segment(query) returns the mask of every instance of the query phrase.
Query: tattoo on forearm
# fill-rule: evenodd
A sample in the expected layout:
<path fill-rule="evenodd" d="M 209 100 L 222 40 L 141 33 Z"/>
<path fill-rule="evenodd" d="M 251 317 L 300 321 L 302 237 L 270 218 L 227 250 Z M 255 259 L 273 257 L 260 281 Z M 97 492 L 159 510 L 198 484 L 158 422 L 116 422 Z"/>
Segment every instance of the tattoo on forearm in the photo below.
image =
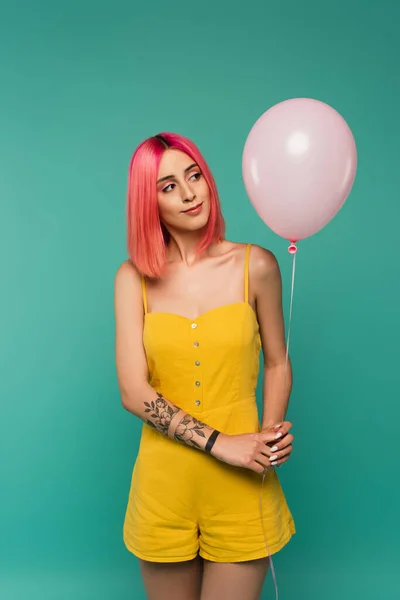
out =
<path fill-rule="evenodd" d="M 212 430 L 208 426 L 195 418 L 188 415 L 185 415 L 178 425 L 174 435 L 174 439 L 184 442 L 188 445 L 193 446 L 197 448 L 201 448 L 201 446 L 196 440 L 197 436 L 201 438 L 206 438 L 206 433 L 205 435 L 204 430 L 209 430 L 211 434 Z"/>
<path fill-rule="evenodd" d="M 172 420 L 181 409 L 167 402 L 161 393 L 157 392 L 157 400 L 149 402 L 144 402 L 145 406 L 145 411 L 148 415 L 145 420 L 146 423 L 161 433 L 168 436 L 171 423 Z M 194 417 L 185 414 L 178 424 L 174 433 L 173 438 L 186 444 L 201 449 L 202 445 L 198 443 L 200 438 L 204 439 L 208 437 L 207 433 L 211 434 L 213 430 L 208 426 Z"/>
<path fill-rule="evenodd" d="M 180 409 L 177 406 L 171 407 L 164 398 L 161 393 L 157 392 L 158 398 L 150 403 L 146 402 L 144 403 L 146 407 L 145 413 L 150 413 L 146 419 L 146 423 L 163 434 L 168 435 L 169 427 L 174 416 L 178 413 Z"/>

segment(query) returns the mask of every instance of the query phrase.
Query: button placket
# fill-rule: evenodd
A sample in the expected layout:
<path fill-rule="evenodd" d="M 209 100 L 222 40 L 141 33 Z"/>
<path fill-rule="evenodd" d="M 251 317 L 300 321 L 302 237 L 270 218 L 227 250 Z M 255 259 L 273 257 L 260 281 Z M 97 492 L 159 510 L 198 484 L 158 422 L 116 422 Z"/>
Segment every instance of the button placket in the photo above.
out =
<path fill-rule="evenodd" d="M 197 410 L 202 410 L 202 381 L 201 362 L 199 354 L 200 350 L 200 344 L 198 336 L 199 330 L 198 324 L 192 321 L 191 327 L 193 334 L 193 353 L 194 359 L 192 360 L 194 393 L 194 397 L 193 404 L 199 409 Z"/>

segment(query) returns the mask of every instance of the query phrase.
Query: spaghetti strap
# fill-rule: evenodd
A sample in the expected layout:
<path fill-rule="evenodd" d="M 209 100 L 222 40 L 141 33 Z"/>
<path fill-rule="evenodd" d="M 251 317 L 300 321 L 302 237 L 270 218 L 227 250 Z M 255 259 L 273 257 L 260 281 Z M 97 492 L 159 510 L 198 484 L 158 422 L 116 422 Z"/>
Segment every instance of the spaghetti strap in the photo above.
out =
<path fill-rule="evenodd" d="M 147 294 L 146 287 L 145 279 L 142 275 L 141 281 L 142 285 L 142 295 L 143 299 L 144 313 L 147 314 L 148 310 L 147 298 Z"/>
<path fill-rule="evenodd" d="M 253 244 L 248 244 L 246 248 L 245 263 L 245 271 L 244 275 L 245 279 L 245 302 L 248 303 L 249 297 L 249 261 L 251 245 Z"/>

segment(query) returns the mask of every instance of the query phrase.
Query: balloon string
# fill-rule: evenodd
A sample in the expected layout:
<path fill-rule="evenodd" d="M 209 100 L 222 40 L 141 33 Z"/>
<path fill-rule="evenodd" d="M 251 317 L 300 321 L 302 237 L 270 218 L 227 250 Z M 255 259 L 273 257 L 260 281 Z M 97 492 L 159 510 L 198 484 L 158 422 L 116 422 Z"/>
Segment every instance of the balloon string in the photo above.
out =
<path fill-rule="evenodd" d="M 260 497 L 260 510 L 262 526 L 263 533 L 265 546 L 267 551 L 273 580 L 275 588 L 276 600 L 279 600 L 279 594 L 276 576 L 274 564 L 272 559 L 272 555 L 269 549 L 265 528 L 263 510 L 263 487 L 266 475 L 265 471 L 262 478 Z"/>
<path fill-rule="evenodd" d="M 292 253 L 293 258 L 292 267 L 292 276 L 291 285 L 290 302 L 289 317 L 287 338 L 286 345 L 286 352 L 284 376 L 284 390 L 286 393 L 286 387 L 288 367 L 289 350 L 292 319 L 294 293 L 294 289 L 296 266 L 296 251 Z M 276 600 L 279 600 L 279 592 L 277 582 L 276 575 L 271 553 L 268 545 L 264 522 L 263 501 L 263 487 L 266 476 L 266 472 L 264 472 L 262 479 L 260 494 L 260 512 L 265 546 L 267 551 L 273 580 L 275 589 Z"/>
<path fill-rule="evenodd" d="M 288 362 L 290 339 L 291 329 L 293 308 L 294 290 L 295 277 L 296 267 L 296 253 L 293 254 L 292 271 L 291 290 L 290 299 L 290 303 L 289 318 L 287 338 L 286 347 L 285 373 L 284 380 L 284 388 L 286 392 L 286 383 L 288 366 Z"/>

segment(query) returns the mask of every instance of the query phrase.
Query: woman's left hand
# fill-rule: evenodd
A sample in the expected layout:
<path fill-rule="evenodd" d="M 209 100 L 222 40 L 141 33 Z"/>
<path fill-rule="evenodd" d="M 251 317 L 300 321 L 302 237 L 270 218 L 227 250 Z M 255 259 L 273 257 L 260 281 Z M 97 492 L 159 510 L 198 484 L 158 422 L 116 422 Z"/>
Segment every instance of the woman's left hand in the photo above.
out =
<path fill-rule="evenodd" d="M 262 429 L 262 433 L 274 431 L 282 433 L 282 438 L 274 442 L 268 443 L 273 453 L 270 459 L 272 467 L 279 467 L 283 464 L 288 461 L 291 455 L 294 436 L 288 431 L 292 428 L 292 423 L 288 421 L 285 421 L 276 425 L 271 425 Z"/>

